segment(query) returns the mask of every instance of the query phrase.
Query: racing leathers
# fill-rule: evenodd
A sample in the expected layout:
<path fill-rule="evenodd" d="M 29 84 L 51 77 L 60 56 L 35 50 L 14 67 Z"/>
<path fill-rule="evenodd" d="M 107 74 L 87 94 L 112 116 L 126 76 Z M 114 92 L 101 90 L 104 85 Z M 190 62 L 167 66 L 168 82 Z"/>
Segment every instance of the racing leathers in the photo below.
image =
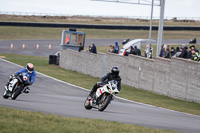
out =
<path fill-rule="evenodd" d="M 29 93 L 30 90 L 28 86 L 32 85 L 35 81 L 36 76 L 36 72 L 33 70 L 31 73 L 27 71 L 26 67 L 23 68 L 19 71 L 16 72 L 15 75 L 18 75 L 23 73 L 27 78 L 28 80 L 23 84 L 25 85 L 24 88 L 25 86 L 24 93 Z M 6 91 L 9 84 L 12 79 L 13 78 L 11 78 L 8 83 L 7 83 L 5 87 L 6 87 Z"/>
<path fill-rule="evenodd" d="M 116 80 L 118 82 L 117 87 L 120 92 L 121 86 L 121 77 L 117 75 L 117 76 L 111 73 L 107 73 L 107 75 L 101 78 L 101 82 L 97 82 L 93 87 L 90 93 L 91 96 L 95 91 L 96 93 L 96 91 L 99 87 L 103 86 L 103 84 L 108 82 L 112 80 Z"/>

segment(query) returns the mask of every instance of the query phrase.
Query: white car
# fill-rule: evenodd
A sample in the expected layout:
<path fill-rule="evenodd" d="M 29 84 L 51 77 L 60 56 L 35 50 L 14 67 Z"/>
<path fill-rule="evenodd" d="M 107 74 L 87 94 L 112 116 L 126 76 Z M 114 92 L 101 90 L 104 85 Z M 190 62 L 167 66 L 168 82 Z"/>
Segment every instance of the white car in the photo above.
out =
<path fill-rule="evenodd" d="M 149 43 L 149 39 L 134 39 L 136 40 L 132 40 L 127 43 L 123 46 L 119 52 L 119 56 L 120 55 L 124 56 L 127 50 L 127 52 L 130 52 L 130 47 L 133 46 L 131 47 L 137 46 L 137 48 L 141 50 L 142 44 L 145 43 L 143 44 L 148 44 Z M 150 43 L 156 43 L 156 40 L 151 40 Z"/>

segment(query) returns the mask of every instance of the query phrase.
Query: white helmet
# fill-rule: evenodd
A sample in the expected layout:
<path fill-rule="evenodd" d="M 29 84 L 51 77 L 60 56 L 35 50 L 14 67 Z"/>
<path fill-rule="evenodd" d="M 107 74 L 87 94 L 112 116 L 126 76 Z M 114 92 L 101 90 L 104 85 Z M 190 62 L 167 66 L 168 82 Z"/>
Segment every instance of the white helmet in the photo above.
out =
<path fill-rule="evenodd" d="M 27 63 L 26 68 L 26 70 L 29 72 L 27 73 L 32 73 L 34 69 L 34 65 L 31 63 Z"/>

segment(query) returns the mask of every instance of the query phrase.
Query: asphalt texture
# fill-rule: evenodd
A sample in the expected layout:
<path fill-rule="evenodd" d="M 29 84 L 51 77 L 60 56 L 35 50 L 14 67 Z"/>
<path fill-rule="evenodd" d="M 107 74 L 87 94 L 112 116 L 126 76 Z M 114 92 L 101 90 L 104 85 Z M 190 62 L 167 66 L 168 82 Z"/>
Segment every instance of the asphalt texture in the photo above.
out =
<path fill-rule="evenodd" d="M 101 119 L 109 121 L 116 121 L 124 123 L 129 123 L 142 126 L 161 129 L 169 129 L 181 132 L 190 133 L 200 133 L 200 116 L 190 115 L 192 114 L 183 113 L 161 108 L 121 99 L 117 98 L 112 102 L 104 112 L 100 112 L 95 109 L 90 110 L 86 110 L 83 105 L 86 98 L 88 94 L 88 90 L 56 80 L 39 73 L 37 73 L 36 83 L 31 86 L 31 92 L 28 94 L 23 94 L 19 96 L 16 100 L 5 99 L 0 95 L 0 106 L 5 106 L 20 109 L 26 110 L 37 111 L 45 113 L 55 114 L 63 116 L 74 117 L 79 117 L 95 119 Z M 8 53 L 25 55 L 40 56 L 48 57 L 50 55 L 54 54 L 61 49 L 60 43 L 60 39 L 50 39 L 46 40 L 0 40 L 0 53 Z M 0 94 L 3 95 L 4 87 L 8 80 L 10 75 L 22 68 L 11 63 L 7 62 L 0 58 L 0 86 L 1 84 Z M 87 39 L 85 46 L 89 46 L 93 42 L 98 46 L 106 46 L 113 45 L 117 41 L 120 43 L 124 40 L 122 39 Z M 188 44 L 188 40 L 165 40 L 165 43 L 172 44 L 181 44 L 183 43 Z M 22 50 L 22 44 L 25 44 L 25 48 Z M 39 49 L 35 49 L 37 44 L 39 44 Z M 11 43 L 15 46 L 11 49 Z M 49 44 L 51 44 L 51 49 L 49 49 Z"/>
<path fill-rule="evenodd" d="M 70 117 L 76 117 L 96 119 L 102 119 L 108 121 L 114 121 L 138 125 L 148 127 L 162 129 L 169 129 L 185 133 L 200 133 L 200 116 L 193 115 L 170 110 L 152 106 L 117 98 L 107 107 L 105 111 L 100 112 L 96 109 L 86 110 L 84 107 L 84 102 L 89 92 L 83 88 L 72 85 L 52 78 L 44 75 L 37 72 L 36 82 L 30 87 L 30 94 L 22 94 L 15 100 L 5 99 L 0 95 L 0 106 L 4 106 L 9 107 L 26 110 L 37 111 L 45 113 L 53 114 Z M 10 75 L 17 71 L 21 69 L 22 67 L 16 65 L 6 61 L 0 58 L 0 85 L 1 87 L 0 92 L 3 96 L 4 87 L 8 80 Z M 123 88 L 120 92 L 123 93 Z"/>
<path fill-rule="evenodd" d="M 38 56 L 48 57 L 49 55 L 53 55 L 57 52 L 61 50 L 61 39 L 46 39 L 42 40 L 0 40 L 0 53 L 8 53 L 25 55 Z M 94 42 L 96 46 L 108 46 L 108 50 L 110 45 L 114 45 L 116 41 L 117 42 L 121 45 L 124 39 L 86 39 L 85 45 L 86 47 L 91 45 L 92 42 Z M 189 40 L 183 39 L 182 40 L 176 39 L 167 39 L 163 41 L 168 44 L 188 44 L 189 42 Z M 22 50 L 22 45 L 25 44 L 25 48 L 23 49 Z M 39 44 L 39 49 L 36 49 L 37 44 Z M 13 48 L 11 50 L 11 43 L 13 44 Z M 51 44 L 51 49 L 49 49 L 49 44 Z M 89 50 L 87 49 L 86 49 L 84 50 Z M 98 52 L 98 49 L 97 50 Z"/>

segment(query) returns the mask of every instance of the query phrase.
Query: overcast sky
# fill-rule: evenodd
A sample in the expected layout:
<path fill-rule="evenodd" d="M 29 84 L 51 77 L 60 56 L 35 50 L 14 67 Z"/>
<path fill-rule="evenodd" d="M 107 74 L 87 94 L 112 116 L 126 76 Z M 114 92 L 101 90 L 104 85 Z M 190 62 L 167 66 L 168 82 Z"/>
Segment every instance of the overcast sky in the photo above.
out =
<path fill-rule="evenodd" d="M 0 11 L 22 12 L 48 13 L 62 14 L 73 15 L 87 15 L 108 16 L 125 16 L 123 17 L 130 16 L 150 16 L 151 12 L 151 6 L 149 6 L 130 4 L 115 3 L 107 2 L 102 2 L 87 0 L 0 0 Z M 199 17 L 200 19 L 200 0 L 166 0 L 165 11 L 165 17 Z M 154 17 L 158 17 L 160 13 L 160 7 L 155 5 L 154 10 Z M 136 1 L 137 3 L 137 0 L 133 0 L 131 1 Z M 159 0 L 154 0 L 157 1 Z"/>

